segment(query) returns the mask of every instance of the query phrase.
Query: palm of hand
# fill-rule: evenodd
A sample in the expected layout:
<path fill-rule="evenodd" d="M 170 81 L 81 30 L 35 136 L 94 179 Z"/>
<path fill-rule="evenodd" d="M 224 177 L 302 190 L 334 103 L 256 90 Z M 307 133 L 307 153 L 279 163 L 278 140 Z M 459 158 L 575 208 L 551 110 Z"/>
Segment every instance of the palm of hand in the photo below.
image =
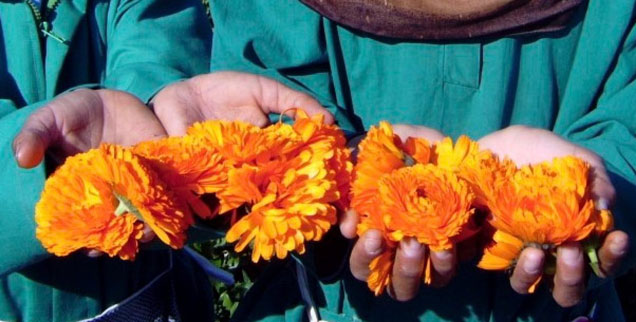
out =
<path fill-rule="evenodd" d="M 62 161 L 65 157 L 97 147 L 103 142 L 125 145 L 131 145 L 141 141 L 163 136 L 165 132 L 157 119 L 149 109 L 135 97 L 127 93 L 109 90 L 92 90 L 82 89 L 65 94 L 53 100 L 32 114 L 14 140 L 14 149 L 18 163 L 24 167 L 33 167 L 40 163 L 47 151 L 56 161 Z"/>

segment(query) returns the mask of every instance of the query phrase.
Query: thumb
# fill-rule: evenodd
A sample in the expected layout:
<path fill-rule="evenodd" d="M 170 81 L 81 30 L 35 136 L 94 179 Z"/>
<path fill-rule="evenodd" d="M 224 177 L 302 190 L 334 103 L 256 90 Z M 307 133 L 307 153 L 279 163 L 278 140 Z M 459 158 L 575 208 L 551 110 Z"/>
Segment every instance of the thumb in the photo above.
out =
<path fill-rule="evenodd" d="M 290 117 L 295 118 L 296 114 L 295 108 L 303 109 L 309 116 L 320 114 L 324 115 L 324 122 L 327 124 L 334 124 L 334 116 L 316 100 L 307 94 L 294 90 L 276 81 L 262 76 L 258 76 L 261 89 L 261 95 L 257 98 L 264 111 L 267 113 L 276 113 L 280 114 L 284 113 Z"/>
<path fill-rule="evenodd" d="M 607 210 L 611 208 L 615 200 L 616 192 L 614 187 L 607 172 L 604 161 L 599 155 L 590 150 L 574 144 L 572 155 L 573 155 L 586 161 L 590 166 L 590 173 L 589 178 L 591 178 L 591 195 L 596 204 L 598 209 L 603 210 Z"/>
<path fill-rule="evenodd" d="M 29 117 L 20 131 L 13 140 L 13 149 L 14 155 L 19 166 L 23 168 L 32 168 L 36 166 L 43 160 L 46 149 L 56 141 L 60 137 L 61 133 L 56 121 L 55 115 L 49 106 L 44 106 Z"/>

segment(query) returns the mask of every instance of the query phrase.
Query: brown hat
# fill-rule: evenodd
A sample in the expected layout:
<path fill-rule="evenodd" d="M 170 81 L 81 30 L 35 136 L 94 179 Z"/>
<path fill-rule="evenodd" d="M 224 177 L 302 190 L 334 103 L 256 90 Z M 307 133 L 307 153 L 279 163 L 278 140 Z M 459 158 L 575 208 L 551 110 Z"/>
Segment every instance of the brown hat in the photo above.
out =
<path fill-rule="evenodd" d="M 558 30 L 564 28 L 575 8 L 586 0 L 300 0 L 304 3 L 328 18 L 346 26 L 376 35 L 396 38 L 419 39 L 457 39 L 491 35 L 499 35 L 524 34 Z"/>

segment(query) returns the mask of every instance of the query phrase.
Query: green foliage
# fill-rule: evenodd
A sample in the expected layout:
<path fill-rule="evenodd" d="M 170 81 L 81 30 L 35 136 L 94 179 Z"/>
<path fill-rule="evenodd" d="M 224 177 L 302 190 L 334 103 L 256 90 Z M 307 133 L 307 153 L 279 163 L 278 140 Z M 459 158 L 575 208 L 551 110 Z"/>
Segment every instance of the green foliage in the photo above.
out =
<path fill-rule="evenodd" d="M 261 267 L 251 262 L 249 251 L 241 253 L 236 253 L 233 248 L 234 245 L 227 243 L 224 238 L 220 238 L 194 245 L 194 248 L 207 258 L 216 266 L 232 273 L 235 279 L 235 284 L 228 286 L 216 280 L 212 280 L 211 282 L 215 292 L 215 299 L 214 308 L 217 321 L 228 321 L 238 306 L 241 299 L 253 284 L 254 280 L 261 271 Z"/>

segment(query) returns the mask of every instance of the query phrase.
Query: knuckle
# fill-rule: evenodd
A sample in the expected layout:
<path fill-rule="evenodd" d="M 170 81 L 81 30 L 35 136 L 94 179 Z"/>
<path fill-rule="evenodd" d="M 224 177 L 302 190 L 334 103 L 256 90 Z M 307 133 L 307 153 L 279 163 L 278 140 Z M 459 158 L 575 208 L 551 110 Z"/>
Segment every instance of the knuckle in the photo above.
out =
<path fill-rule="evenodd" d="M 562 307 L 567 308 L 567 307 L 571 307 L 575 305 L 581 300 L 582 296 L 579 294 L 568 294 L 566 295 L 553 295 L 554 300 Z"/>
<path fill-rule="evenodd" d="M 583 277 L 581 274 L 576 273 L 573 273 L 569 274 L 559 274 L 555 277 L 556 281 L 556 283 L 568 288 L 573 288 L 578 287 L 582 285 Z"/>

